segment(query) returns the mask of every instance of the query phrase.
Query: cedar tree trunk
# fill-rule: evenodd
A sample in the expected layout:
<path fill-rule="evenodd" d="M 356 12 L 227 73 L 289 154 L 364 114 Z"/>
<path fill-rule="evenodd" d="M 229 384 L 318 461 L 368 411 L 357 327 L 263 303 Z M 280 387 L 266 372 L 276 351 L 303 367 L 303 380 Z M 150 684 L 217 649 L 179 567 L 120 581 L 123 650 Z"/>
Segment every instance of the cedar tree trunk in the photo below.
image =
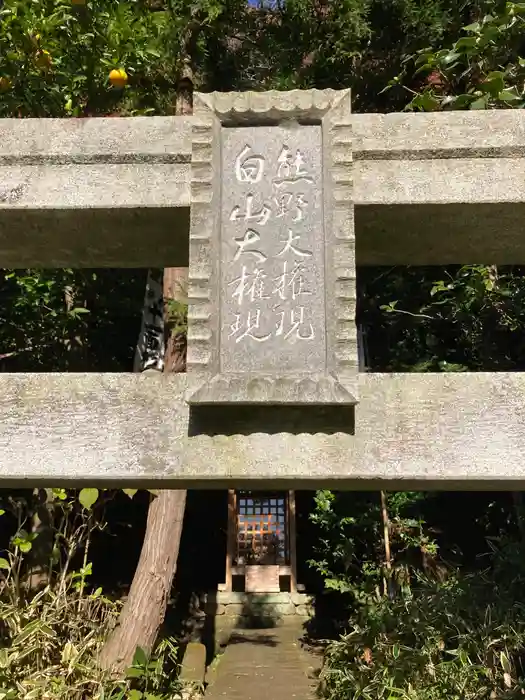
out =
<path fill-rule="evenodd" d="M 100 664 L 105 669 L 123 670 L 130 666 L 137 647 L 141 647 L 147 654 L 152 650 L 165 615 L 167 603 L 176 569 L 183 523 L 186 499 L 186 490 L 162 490 L 152 500 L 149 507 L 146 531 L 140 557 L 127 600 L 121 613 L 118 625 L 108 639 L 100 655 Z M 180 331 L 183 324 L 168 317 L 164 327 L 173 329 L 168 338 L 164 366 L 164 372 L 181 372 L 185 370 L 186 347 L 185 333 Z M 164 272 L 163 299 L 186 303 L 187 268 L 167 268 Z M 177 114 L 192 114 L 193 71 L 187 66 L 182 73 L 177 92 L 179 97 L 176 107 Z"/>
<path fill-rule="evenodd" d="M 120 615 L 119 623 L 108 639 L 100 655 L 100 663 L 103 668 L 123 671 L 131 665 L 137 646 L 148 653 L 152 650 L 163 622 L 177 563 L 184 516 L 186 497 L 186 490 L 161 490 L 152 500 L 149 507 L 146 531 L 140 557 L 127 600 Z M 179 332 L 168 337 L 164 371 L 184 371 L 186 346 L 183 333 Z M 184 301 L 187 276 L 187 268 L 168 268 L 164 274 L 164 297 Z"/>

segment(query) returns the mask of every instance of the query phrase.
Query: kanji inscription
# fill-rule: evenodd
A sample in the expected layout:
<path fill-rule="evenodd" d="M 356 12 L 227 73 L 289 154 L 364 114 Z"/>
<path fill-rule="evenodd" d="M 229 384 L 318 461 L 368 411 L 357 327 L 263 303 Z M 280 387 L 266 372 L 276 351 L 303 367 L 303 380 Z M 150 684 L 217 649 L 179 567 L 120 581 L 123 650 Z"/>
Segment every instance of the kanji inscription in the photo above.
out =
<path fill-rule="evenodd" d="M 322 134 L 320 126 L 303 126 L 294 128 L 258 126 L 222 129 L 221 273 L 220 371 L 225 372 L 270 373 L 274 374 L 324 372 L 326 361 L 325 284 L 325 249 L 323 217 Z"/>
<path fill-rule="evenodd" d="M 189 375 L 188 400 L 191 405 L 220 404 L 330 405 L 353 404 L 357 402 L 357 338 L 355 322 L 355 255 L 351 113 L 349 91 L 313 90 L 259 93 L 215 93 L 194 95 L 194 118 L 192 134 L 189 289 L 187 367 Z"/>

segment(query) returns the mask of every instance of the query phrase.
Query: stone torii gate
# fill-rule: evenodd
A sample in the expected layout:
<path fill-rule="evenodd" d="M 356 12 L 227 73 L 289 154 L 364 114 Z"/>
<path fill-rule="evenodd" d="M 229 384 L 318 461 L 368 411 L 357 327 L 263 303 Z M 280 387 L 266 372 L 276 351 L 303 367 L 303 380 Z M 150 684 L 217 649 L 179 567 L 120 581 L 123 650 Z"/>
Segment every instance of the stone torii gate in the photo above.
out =
<path fill-rule="evenodd" d="M 508 488 L 523 483 L 525 443 L 524 377 L 521 373 L 375 374 L 358 372 L 355 323 L 355 265 L 482 263 L 525 264 L 525 113 L 518 111 L 419 114 L 351 115 L 349 91 L 306 91 L 196 95 L 194 116 L 79 120 L 0 119 L 0 262 L 3 267 L 149 267 L 190 266 L 188 374 L 0 374 L 0 485 L 109 485 L 176 488 Z"/>

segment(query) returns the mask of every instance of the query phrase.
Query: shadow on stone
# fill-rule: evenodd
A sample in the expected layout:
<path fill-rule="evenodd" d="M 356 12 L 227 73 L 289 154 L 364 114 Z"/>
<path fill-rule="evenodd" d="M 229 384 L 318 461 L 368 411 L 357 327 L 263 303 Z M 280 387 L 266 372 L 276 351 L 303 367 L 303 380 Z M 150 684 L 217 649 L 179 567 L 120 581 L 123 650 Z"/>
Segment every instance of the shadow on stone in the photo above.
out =
<path fill-rule="evenodd" d="M 218 435 L 249 435 L 255 433 L 277 434 L 284 432 L 294 434 L 332 434 L 341 432 L 353 435 L 355 431 L 355 407 L 346 405 L 336 406 L 296 406 L 274 405 L 270 406 L 240 405 L 201 405 L 190 407 L 189 428 L 189 435 L 194 436 L 202 434 L 211 436 Z"/>
<path fill-rule="evenodd" d="M 279 623 L 281 619 L 279 612 L 278 606 L 273 603 L 271 599 L 267 600 L 263 595 L 259 596 L 246 596 L 243 605 L 242 611 L 237 623 L 238 627 L 246 629 L 268 629 L 275 628 Z"/>
<path fill-rule="evenodd" d="M 248 634 L 233 634 L 229 641 L 229 645 L 238 644 L 254 644 L 272 647 L 276 647 L 278 645 L 278 641 L 276 638 L 261 634 Z"/>
<path fill-rule="evenodd" d="M 217 603 L 212 597 L 211 600 L 206 602 L 206 613 L 202 631 L 202 640 L 206 649 L 206 666 L 210 665 L 217 655 L 221 645 L 217 637 L 216 623 Z"/>
<path fill-rule="evenodd" d="M 189 208 L 154 207 L 120 208 L 95 208 L 47 209 L 3 209 L 0 225 L 0 253 L 5 267 L 130 267 L 143 268 L 184 267 L 188 265 L 189 250 L 187 241 L 189 226 Z M 171 236 L 165 236 L 168 229 Z"/>

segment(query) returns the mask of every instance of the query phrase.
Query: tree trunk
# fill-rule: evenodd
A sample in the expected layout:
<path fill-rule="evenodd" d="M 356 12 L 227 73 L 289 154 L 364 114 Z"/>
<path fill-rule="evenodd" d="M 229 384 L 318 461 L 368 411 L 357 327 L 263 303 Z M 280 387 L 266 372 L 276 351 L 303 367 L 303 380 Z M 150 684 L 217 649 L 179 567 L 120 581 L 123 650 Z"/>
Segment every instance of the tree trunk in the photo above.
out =
<path fill-rule="evenodd" d="M 106 669 L 123 670 L 130 666 L 137 647 L 148 653 L 152 650 L 165 615 L 167 603 L 176 569 L 183 523 L 186 499 L 186 490 L 163 490 L 150 502 L 146 531 L 140 557 L 127 600 L 121 613 L 119 623 L 108 639 L 100 655 L 100 665 Z M 163 281 L 164 321 L 162 331 L 168 335 L 163 365 L 165 372 L 183 372 L 186 368 L 186 316 L 180 312 L 186 303 L 187 268 L 165 268 Z M 176 109 L 177 114 L 192 114 L 193 74 L 188 57 L 177 90 L 179 97 Z M 149 316 L 148 323 L 142 326 L 155 336 L 153 344 L 158 353 L 162 345 L 162 339 L 159 333 L 155 333 L 156 325 L 155 303 L 151 304 L 147 297 L 145 311 Z M 171 313 L 169 300 L 176 302 L 175 314 Z M 156 368 L 160 369 L 161 362 L 157 361 Z"/>
<path fill-rule="evenodd" d="M 101 653 L 100 662 L 103 668 L 123 671 L 131 665 L 136 650 L 139 646 L 149 654 L 155 643 L 159 629 L 163 621 L 173 578 L 175 574 L 186 499 L 186 491 L 165 490 L 160 492 L 151 502 L 148 513 L 147 526 L 141 553 L 128 598 L 121 613 L 119 624 L 110 636 Z"/>
<path fill-rule="evenodd" d="M 153 498 L 149 507 L 146 531 L 140 557 L 127 600 L 121 613 L 119 623 L 108 639 L 100 655 L 100 663 L 103 668 L 121 671 L 130 666 L 138 646 L 148 653 L 152 650 L 165 615 L 167 603 L 176 569 L 184 516 L 186 497 L 186 490 L 162 490 Z M 186 346 L 180 322 L 175 323 L 176 331 L 168 337 L 164 371 L 184 371 Z M 164 297 L 174 299 L 180 303 L 185 304 L 186 268 L 171 268 L 164 271 Z M 167 325 L 171 326 L 172 322 L 168 311 Z"/>
<path fill-rule="evenodd" d="M 28 567 L 27 586 L 29 591 L 35 592 L 49 584 L 50 567 L 53 551 L 54 540 L 53 519 L 53 503 L 49 501 L 46 489 L 35 488 L 33 494 L 36 504 L 31 523 L 31 534 L 38 534 L 27 557 Z"/>
<path fill-rule="evenodd" d="M 385 554 L 383 582 L 384 590 L 384 595 L 387 596 L 392 590 L 392 582 L 391 578 L 392 570 L 392 563 L 390 543 L 390 523 L 389 519 L 386 492 L 382 491 L 380 492 L 381 506 L 381 511 L 383 530 L 383 537 Z"/>

